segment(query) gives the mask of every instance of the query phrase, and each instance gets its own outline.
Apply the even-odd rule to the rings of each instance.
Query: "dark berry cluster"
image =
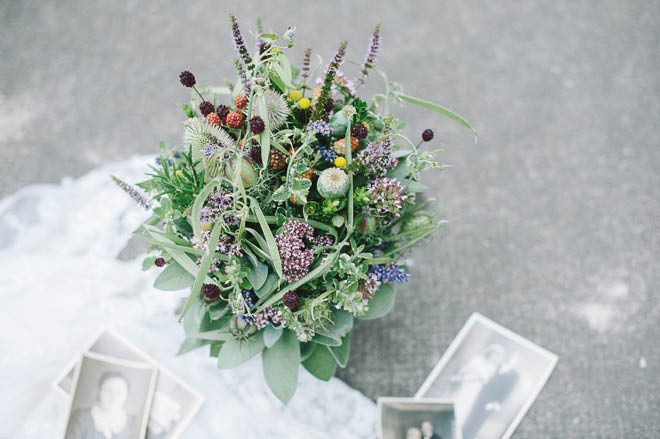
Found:
[[[205,101],[200,104],[199,109],[203,116],[206,116],[211,113],[215,112],[215,109],[213,104],[207,101]]]
[[[217,285],[213,284],[203,284],[201,288],[201,295],[206,298],[207,301],[214,301],[220,298],[220,289]]]
[[[179,77],[181,84],[185,86],[186,87],[192,87],[196,84],[196,80],[194,75],[190,72],[188,71],[185,71],[181,72]]]
[[[253,117],[249,120],[250,128],[253,134],[259,134],[263,132],[265,128],[265,123],[263,119],[259,116],[258,115]]]
[[[282,300],[284,304],[284,305],[293,310],[295,310],[298,308],[299,300],[299,296],[294,292],[288,292],[283,295],[283,296]]]
[[[361,140],[362,139],[366,138],[368,134],[368,130],[364,125],[360,124],[356,125],[351,127],[351,135],[356,138]]]

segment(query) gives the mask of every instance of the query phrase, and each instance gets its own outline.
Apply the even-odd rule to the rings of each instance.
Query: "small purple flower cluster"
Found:
[[[233,14],[229,13],[232,29],[232,36],[235,48],[239,56],[243,61],[249,70],[253,70],[254,66],[252,62],[252,59],[246,47],[245,40],[239,27],[236,19]]]
[[[300,237],[283,234],[279,234],[275,237],[281,259],[284,279],[288,281],[295,281],[300,279],[306,275],[313,260],[314,253],[312,249],[307,249],[304,242]]]
[[[369,70],[374,68],[375,61],[377,56],[380,43],[380,23],[378,23],[375,28],[369,43],[368,49],[361,71],[362,75],[359,80],[361,84],[364,84],[366,76],[368,75]]]
[[[372,182],[367,188],[370,204],[374,205],[379,213],[383,214],[390,213],[398,217],[404,201],[408,198],[408,195],[404,194],[402,186],[396,180],[386,177],[380,177]]]
[[[202,209],[202,215],[207,215],[212,220],[209,222],[214,222],[217,217],[227,210],[233,208],[233,198],[228,190],[224,190],[211,194],[208,198],[206,207]],[[226,224],[230,226],[237,226],[241,223],[237,218],[232,215],[226,214],[223,218]]]
[[[356,162],[360,165],[364,167],[367,173],[376,176],[384,176],[388,169],[394,168],[398,164],[398,160],[392,156],[392,140],[389,136],[381,142],[370,142],[368,146],[357,155]]]
[[[282,323],[282,312],[271,307],[270,307],[259,313],[254,316],[254,323],[259,329],[263,329],[267,325],[270,320],[274,325],[278,325]]]
[[[376,279],[381,282],[392,283],[403,283],[408,281],[410,274],[408,273],[398,265],[392,263],[388,264],[379,264],[372,266],[369,270],[370,275],[375,275]]]
[[[231,257],[233,256],[238,257],[242,257],[242,250],[240,246],[233,237],[229,235],[221,234],[216,247],[216,251]],[[194,248],[206,250],[211,233],[210,231],[202,230],[202,238],[201,242],[196,242],[193,237]],[[214,259],[209,268],[209,274],[219,269]],[[201,255],[197,260],[197,265],[201,265]]]
[[[283,224],[283,234],[293,236],[300,238],[306,238],[311,242],[314,238],[314,229],[309,225],[301,221],[288,221]]]
[[[319,135],[324,136],[329,136],[332,134],[332,130],[328,122],[319,119],[312,122],[307,126],[307,130]]]
[[[300,279],[306,275],[313,260],[314,252],[312,248],[307,248],[304,239],[309,243],[314,245],[325,246],[331,245],[334,241],[330,235],[322,235],[315,238],[313,227],[301,221],[288,221],[283,224],[283,231],[275,236],[276,241],[282,262],[284,278],[288,281],[294,281]]]
[[[381,282],[378,277],[375,273],[370,273],[368,279],[364,281],[361,286],[361,290],[363,294],[363,300],[371,300],[374,296],[381,284]]]
[[[324,247],[326,246],[330,246],[333,244],[334,240],[332,236],[328,234],[324,234],[326,235],[321,235],[317,237],[316,236],[315,243],[316,245]]]
[[[151,201],[139,191],[139,190],[120,179],[114,176],[111,176],[112,180],[138,204],[142,207],[147,210],[151,210]]]

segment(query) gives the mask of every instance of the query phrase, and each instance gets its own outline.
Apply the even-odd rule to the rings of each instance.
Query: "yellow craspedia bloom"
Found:
[[[309,108],[311,104],[310,100],[307,98],[303,98],[298,101],[298,103],[299,107],[304,110],[305,109]]]
[[[299,90],[292,90],[289,94],[289,98],[294,102],[298,102],[302,97],[302,92]]]
[[[340,168],[346,166],[347,162],[345,158],[343,157],[337,157],[334,162],[335,166]]]
[[[280,51],[281,49],[278,47],[273,47],[271,50],[272,53],[276,53]]]
[[[182,170],[180,170],[180,169],[176,171],[175,174],[178,179],[182,180],[186,177],[185,176]]]

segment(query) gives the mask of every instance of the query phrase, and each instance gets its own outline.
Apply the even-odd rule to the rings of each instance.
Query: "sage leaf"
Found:
[[[279,339],[272,348],[268,348],[263,352],[262,357],[264,376],[269,387],[276,397],[286,405],[293,396],[295,392],[297,384],[300,359],[300,349],[299,342],[294,332],[290,330],[285,330]]]
[[[307,359],[302,363],[304,368],[310,373],[317,378],[324,381],[329,381],[335,374],[337,366],[335,359],[326,346],[318,346],[313,352],[308,359]]]

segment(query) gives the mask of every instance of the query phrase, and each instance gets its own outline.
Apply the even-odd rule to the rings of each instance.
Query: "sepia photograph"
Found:
[[[461,426],[463,439],[504,439],[509,438],[545,384],[557,363],[557,356],[477,313],[473,313],[414,397],[419,398],[446,398],[454,401],[457,423]]]
[[[85,353],[80,360],[74,376],[69,413],[64,435],[65,439],[130,439],[141,438],[145,436],[157,374],[157,370],[152,363],[144,362],[140,363],[123,360],[92,353]]]
[[[156,439],[178,437],[199,410],[204,401],[203,395],[183,381],[167,369],[159,365],[158,377],[157,377],[146,437],[148,439]],[[105,328],[87,345],[90,352],[131,361],[145,361],[156,363],[154,360],[115,331],[109,328]],[[53,384],[68,397],[70,392],[78,360],[74,359]]]
[[[457,427],[453,404],[450,400],[442,399],[428,399],[420,400],[412,398],[396,397],[381,397],[377,400],[379,420],[379,439],[461,439],[460,429]]]

